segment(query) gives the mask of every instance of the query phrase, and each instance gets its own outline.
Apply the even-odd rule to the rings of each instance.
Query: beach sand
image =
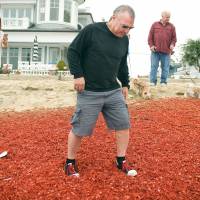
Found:
[[[55,108],[71,106],[74,106],[76,102],[76,94],[73,88],[73,79],[69,78],[63,78],[63,80],[58,80],[58,77],[54,76],[45,76],[41,77],[37,76],[7,75],[0,75],[0,112],[11,111],[19,112],[22,111],[37,109]]]
[[[76,105],[76,93],[73,88],[73,79],[68,77],[63,77],[59,81],[57,76],[35,76],[11,75],[0,74],[0,112],[7,112],[11,111],[18,112],[29,110],[58,108],[72,106]],[[169,79],[168,86],[164,87],[158,86],[150,88],[151,93],[153,99],[159,98],[180,97],[184,97],[184,94],[188,85],[193,83],[190,79],[181,79],[177,80],[173,79]],[[135,94],[130,90],[129,95],[129,101],[135,101],[143,99]],[[144,78],[143,81],[148,82],[148,78]],[[199,83],[200,79],[195,82]]]

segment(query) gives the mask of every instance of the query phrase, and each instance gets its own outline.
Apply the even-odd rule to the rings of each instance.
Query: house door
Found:
[[[9,57],[9,63],[12,64],[13,68],[11,69],[15,69],[14,70],[18,68],[18,55],[19,49],[17,48],[10,48]]]

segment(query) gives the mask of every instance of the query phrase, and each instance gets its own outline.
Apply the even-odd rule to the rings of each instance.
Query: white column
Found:
[[[50,0],[46,0],[45,9],[45,22],[49,22],[50,20]]]
[[[0,66],[1,68],[1,63],[2,49],[2,43],[3,35],[4,35],[3,31],[0,31]]]
[[[1,59],[2,51],[1,42],[0,44],[0,69],[1,67]]]
[[[77,27],[78,21],[78,7],[77,2],[73,1],[72,0],[71,9],[71,19],[70,23],[74,26]]]
[[[64,0],[59,0],[59,20],[57,20],[61,23],[65,22],[64,21]]]

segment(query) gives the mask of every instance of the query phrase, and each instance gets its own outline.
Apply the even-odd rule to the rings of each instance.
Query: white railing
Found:
[[[4,18],[2,19],[3,23],[3,25],[2,25],[4,29],[26,29],[30,26],[30,22],[29,18],[25,17],[27,18]]]
[[[23,75],[38,76],[54,75],[58,75],[58,77],[72,77],[69,70],[65,71],[58,71],[55,64],[44,64],[40,62],[31,62],[30,65],[28,61],[20,61],[22,62],[18,62],[18,69],[14,70],[11,71],[11,74],[19,74]]]
[[[50,75],[50,71],[48,70],[34,70],[26,69],[28,70],[25,69],[23,70],[12,70],[11,74],[19,74],[24,75],[37,76],[41,76]]]
[[[69,70],[65,71],[57,71],[58,76],[61,77],[62,76],[71,77],[73,75],[71,75]]]
[[[39,71],[44,70],[56,70],[56,65],[54,64],[44,64],[40,62],[31,62],[29,65],[29,62],[25,61],[21,61],[23,62],[18,62],[18,70],[41,70]]]
[[[50,76],[55,75],[59,77],[72,77],[72,74],[71,76],[70,71],[65,71],[49,70],[35,70],[27,69],[23,69],[21,70],[13,70],[12,69],[11,74],[29,75],[30,76]]]

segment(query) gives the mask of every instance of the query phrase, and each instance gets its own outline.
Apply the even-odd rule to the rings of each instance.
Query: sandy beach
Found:
[[[55,108],[62,107],[71,106],[75,105],[76,101],[76,94],[73,88],[73,80],[69,78],[63,78],[63,80],[58,80],[58,77],[54,76],[45,76],[41,77],[37,76],[7,75],[0,75],[0,112],[9,111],[14,111],[18,112],[28,110],[38,109]]]
[[[58,76],[31,76],[15,75],[9,74],[11,75],[2,74],[0,77],[0,112],[7,112],[12,111],[19,112],[29,110],[53,108],[58,108],[72,106],[76,105],[76,93],[73,88],[73,79],[68,77],[62,77],[62,80],[58,80]],[[150,89],[153,99],[157,98],[180,97],[184,97],[184,94],[188,85],[193,83],[190,79],[181,79],[177,80],[173,79],[169,79],[168,86],[163,88],[158,85],[157,87],[151,87]],[[129,101],[134,101],[141,100],[141,97],[140,97],[130,90],[129,95]],[[145,82],[149,82],[147,78],[142,80]],[[196,83],[200,83],[200,80],[196,80],[195,79]]]

